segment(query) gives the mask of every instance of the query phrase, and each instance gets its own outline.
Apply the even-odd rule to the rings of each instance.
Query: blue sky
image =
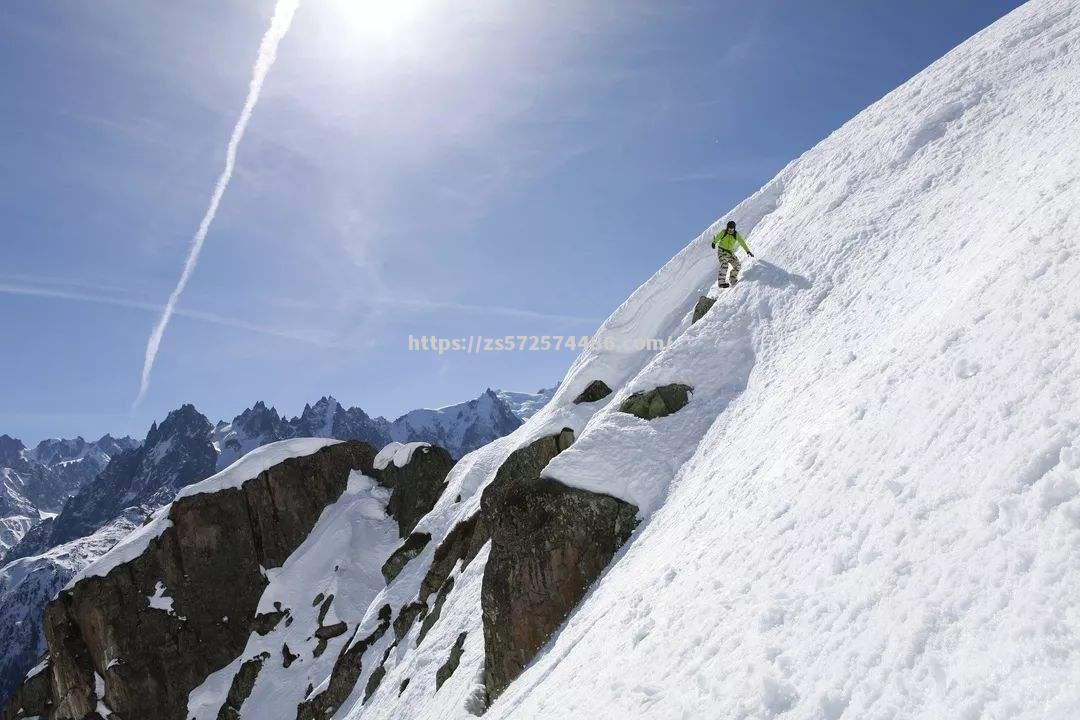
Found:
[[[192,281],[164,340],[146,400],[132,412],[147,336],[178,275],[220,167],[273,6],[264,0],[145,2],[51,0],[0,4],[0,217],[4,221],[0,246],[0,430],[31,442],[50,436],[136,434],[182,402],[192,402],[213,420],[231,417],[260,398],[291,415],[325,393],[385,416],[470,399],[489,386],[531,391],[559,380],[573,356],[567,352],[435,356],[407,351],[411,335],[585,335],[695,234],[850,117],[1019,3],[994,0],[810,0],[775,2],[642,2],[638,0],[479,0],[465,4],[428,0],[302,0],[240,149],[238,166]]]

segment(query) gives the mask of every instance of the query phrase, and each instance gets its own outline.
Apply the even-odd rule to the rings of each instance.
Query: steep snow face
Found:
[[[980,717],[1063,718],[1080,716],[1080,561],[1080,437],[1077,341],[1080,216],[1080,10],[1074,1],[1032,1],[954,51],[845,126],[732,213],[761,259],[697,326],[656,309],[685,310],[712,279],[714,261],[700,238],[635,294],[606,325],[608,332],[682,334],[674,346],[631,375],[607,357],[584,357],[564,384],[571,393],[583,372],[609,374],[621,394],[589,424],[578,443],[548,466],[553,477],[638,502],[648,523],[547,650],[487,714],[493,718],[571,717],[928,718]],[[694,398],[681,413],[646,424],[609,410],[626,393],[673,380],[695,386]]]
[[[1075,120],[1080,111],[1080,8],[1065,0],[1036,0],[979,34],[847,124],[697,238],[629,298],[599,330],[600,339],[620,348],[640,338],[676,337],[661,353],[587,351],[574,363],[552,400],[518,430],[459,461],[438,506],[416,527],[433,541],[369,607],[369,618],[383,602],[397,608],[415,597],[420,578],[448,529],[476,512],[480,493],[512,450],[566,426],[578,431],[578,441],[549,465],[545,474],[577,487],[633,501],[643,522],[635,536],[529,669],[488,709],[486,717],[812,718],[957,717],[1063,718],[1080,716],[1080,563],[1080,426],[1076,414],[1080,367],[1074,350],[1079,313],[1080,157]],[[483,658],[480,598],[484,554],[459,573],[439,620],[418,648],[414,639],[370,648],[358,686],[335,718],[455,718],[474,711]],[[731,216],[761,259],[749,263],[743,278],[694,326],[689,313],[700,294],[715,295],[716,258],[707,240]],[[673,382],[694,387],[689,405],[666,417],[644,421],[616,410],[629,394]],[[460,666],[437,691],[434,674],[464,632]],[[596,404],[571,402],[594,379],[616,391]],[[369,701],[363,702],[365,681],[386,653],[385,675]]]

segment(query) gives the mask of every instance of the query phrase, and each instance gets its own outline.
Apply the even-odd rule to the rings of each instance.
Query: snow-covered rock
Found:
[[[215,716],[240,706],[251,693],[300,704],[304,689],[276,683],[269,657],[281,657],[290,678],[307,669],[316,676],[330,671],[349,630],[358,631],[369,601],[385,586],[381,566],[415,522],[433,506],[452,462],[445,450],[428,446],[415,448],[406,464],[374,468],[375,450],[367,443],[302,437],[275,443],[254,451],[214,477],[184,489],[173,502],[78,575],[45,610],[44,626],[51,671],[46,695],[59,717],[84,717],[102,704],[125,717],[185,718],[189,692],[197,689],[193,712]],[[41,697],[37,681],[30,681],[16,697]],[[426,507],[413,508],[415,498],[427,496]]]
[[[430,447],[430,443],[422,442],[415,442],[404,444],[392,441],[380,450],[375,459],[374,464],[376,469],[383,470],[392,464],[396,467],[405,467],[411,460],[413,455],[418,449]]]

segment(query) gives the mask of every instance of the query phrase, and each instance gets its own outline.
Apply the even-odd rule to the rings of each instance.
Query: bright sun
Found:
[[[334,0],[334,5],[343,22],[349,24],[349,29],[361,34],[378,35],[388,39],[407,31],[420,13],[422,0]]]

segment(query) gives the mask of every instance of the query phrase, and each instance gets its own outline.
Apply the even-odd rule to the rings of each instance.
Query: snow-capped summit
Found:
[[[414,410],[398,418],[390,426],[390,437],[397,442],[425,441],[447,449],[454,457],[460,457],[509,433],[521,425],[521,420],[494,390],[488,389],[476,399],[442,408]]]
[[[273,407],[268,408],[263,401],[258,401],[255,405],[244,411],[230,422],[219,422],[213,432],[213,443],[219,454],[217,464],[218,469],[225,468],[250,451],[263,445],[292,436],[288,424]]]
[[[48,548],[91,533],[130,507],[142,508],[147,513],[172,499],[176,491],[213,473],[217,456],[210,440],[211,426],[207,419],[188,403],[170,413],[163,421],[152,425],[143,443],[135,449],[123,452],[96,478],[66,504],[53,523]]]
[[[32,449],[27,449],[21,441],[3,434],[0,438],[0,557],[23,538],[32,526],[40,521],[43,513],[54,513],[60,510],[64,502],[104,469],[113,455],[138,445],[132,438],[113,438],[109,434],[94,442],[87,442],[82,438],[45,440]]]
[[[558,388],[558,384],[550,388],[542,388],[534,393],[518,392],[500,390],[495,392],[498,396],[510,409],[515,415],[523,421],[528,419],[547,404],[554,395]]]

